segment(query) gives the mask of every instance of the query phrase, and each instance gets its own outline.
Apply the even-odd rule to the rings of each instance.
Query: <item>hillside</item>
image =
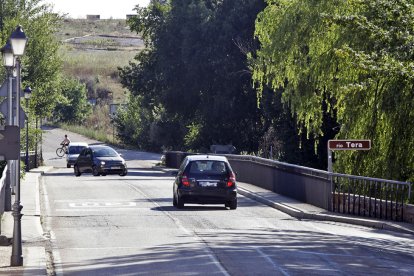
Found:
[[[82,125],[74,126],[66,125],[65,128],[78,133],[104,141],[108,141],[115,142],[114,128],[111,122],[110,107],[113,104],[125,104],[128,99],[129,92],[121,86],[117,67],[126,66],[144,47],[143,42],[137,34],[130,31],[125,20],[113,19],[100,20],[72,19],[65,19],[60,30],[56,34],[62,45],[60,52],[64,62],[63,67],[64,75],[76,78],[86,85],[88,92],[88,101],[94,105],[92,113]]]
[[[128,94],[119,83],[118,72],[117,68],[127,65],[144,46],[142,41],[137,34],[130,31],[125,20],[115,19],[96,20],[76,19],[65,19],[59,31],[56,35],[63,44],[61,52],[64,62],[64,73],[69,76],[76,77],[87,85],[88,91],[88,97],[93,101],[109,104],[114,103],[125,103]]]

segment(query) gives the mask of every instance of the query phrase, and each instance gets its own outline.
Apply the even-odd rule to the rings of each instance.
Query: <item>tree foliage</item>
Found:
[[[37,117],[46,117],[50,115],[56,103],[57,96],[59,92],[59,78],[61,65],[61,61],[58,53],[59,43],[54,35],[62,19],[53,12],[48,4],[44,4],[42,0],[3,0],[0,6],[0,17],[1,37],[0,41],[3,46],[13,30],[20,24],[29,40],[26,49],[25,54],[22,58],[22,80],[23,86],[30,85],[32,89],[32,97],[30,101],[30,108]]]
[[[145,109],[153,116],[152,133],[167,133],[175,139],[164,140],[162,147],[189,150],[207,150],[212,143],[234,144],[237,148],[251,151],[257,148],[260,126],[260,112],[256,103],[256,93],[251,85],[251,78],[246,57],[248,51],[257,47],[253,37],[255,19],[258,12],[264,8],[264,2],[260,0],[227,1],[211,0],[175,0],[168,3],[153,2],[146,8],[137,7],[138,16],[130,20],[131,29],[141,33],[148,48],[136,56],[136,62],[120,70],[122,81],[135,97],[140,97],[141,110]]]
[[[252,58],[254,72],[253,79],[262,89],[268,86],[277,91],[282,91],[283,100],[291,109],[300,125],[311,136],[317,138],[327,134],[323,132],[324,114],[329,113],[341,125],[337,138],[358,139],[371,139],[374,147],[368,152],[347,152],[337,153],[335,169],[342,172],[403,180],[414,179],[414,140],[410,137],[414,134],[413,115],[413,83],[414,7],[411,0],[319,0],[300,1],[268,0],[268,6],[258,17],[256,23],[256,35],[261,43],[261,49]]]
[[[91,112],[91,107],[87,100],[87,92],[85,84],[79,82],[77,79],[63,78],[59,86],[61,90],[59,97],[53,112],[53,118],[54,120],[67,123],[78,124],[85,120]]]

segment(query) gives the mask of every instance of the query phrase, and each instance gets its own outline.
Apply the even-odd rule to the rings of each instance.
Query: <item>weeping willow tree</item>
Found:
[[[410,0],[267,0],[268,7],[257,17],[255,34],[261,43],[261,49],[251,57],[253,78],[260,91],[266,87],[270,87],[275,91],[281,91],[283,100],[298,120],[300,128],[315,138],[324,136],[322,129],[324,109],[336,119],[341,128],[336,138],[349,139],[371,139],[373,144],[371,151],[336,152],[335,171],[345,173],[414,181],[414,46],[414,6]]]

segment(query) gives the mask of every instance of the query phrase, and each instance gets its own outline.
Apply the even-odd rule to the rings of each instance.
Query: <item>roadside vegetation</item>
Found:
[[[241,152],[326,170],[327,162],[327,140],[332,139],[369,139],[373,142],[371,151],[335,152],[334,171],[338,172],[414,182],[414,115],[413,111],[414,7],[411,0],[347,0],[295,1],[275,0],[205,1],[153,1],[146,7],[137,7],[137,16],[127,20],[80,20],[68,19],[50,12],[47,6],[15,5],[15,1],[2,1],[1,18],[1,40],[2,44],[17,24],[22,24],[31,39],[23,63],[23,86],[30,85],[33,90],[28,112],[32,127],[35,121],[43,117],[68,127],[82,125],[87,131],[103,134],[100,138],[150,151],[178,150],[208,153],[211,144],[232,144]],[[133,38],[142,37],[143,45],[124,42],[113,37]],[[109,109],[110,104],[121,104],[125,107],[112,115]],[[41,4],[43,0],[32,0],[21,3]]]
[[[120,19],[110,19],[90,20],[78,19],[64,18],[60,27],[55,34],[60,41],[76,37],[81,37],[87,35],[93,34],[98,35],[110,35],[124,37],[128,36],[137,37],[137,33],[131,33],[129,27],[126,23],[126,20]]]
[[[139,36],[131,32],[125,20],[99,20],[65,19],[63,27],[56,35],[64,42],[59,53],[63,60],[63,71],[66,76],[77,81],[85,87],[86,99],[89,103],[88,108],[85,112],[86,116],[81,120],[82,124],[78,124],[79,120],[62,120],[54,117],[54,122],[65,128],[99,140],[114,143],[122,143],[116,137],[109,108],[110,104],[126,104],[129,96],[128,90],[122,87],[119,76],[118,67],[126,66],[133,58],[142,46],[133,43]],[[127,41],[119,42],[120,38]],[[129,38],[131,43],[127,43]]]
[[[335,172],[407,181],[414,181],[414,135],[413,91],[414,29],[411,23],[414,19],[414,7],[411,0],[360,0],[286,1],[282,0],[200,1],[171,1],[167,3],[154,1],[147,7],[138,9],[138,16],[128,21],[132,30],[142,35],[147,48],[136,56],[135,62],[121,69],[121,81],[132,94],[128,108],[116,118],[120,139],[147,149],[164,149],[208,151],[210,144],[233,144],[240,151],[278,159],[282,161],[324,169],[327,165],[327,140],[332,139],[371,139],[373,147],[370,151],[335,152]]]
[[[30,86],[32,90],[32,96],[29,102],[29,108],[23,107],[29,119],[29,148],[33,149],[36,143],[35,136],[39,137],[40,130],[35,128],[36,123],[42,118],[50,116],[55,108],[57,102],[61,99],[61,90],[62,78],[61,69],[62,61],[58,54],[60,44],[55,35],[57,29],[61,20],[60,16],[51,12],[49,7],[40,0],[23,1],[3,0],[0,5],[0,41],[1,45],[5,45],[11,33],[15,30],[17,25],[21,25],[27,37],[31,38],[25,49],[25,54],[21,57],[22,79],[22,87]],[[0,68],[0,74],[2,81],[6,81],[6,73],[5,69],[2,65]],[[22,128],[21,135],[22,147],[25,145],[26,131]],[[24,176],[24,166],[22,166],[21,176]]]

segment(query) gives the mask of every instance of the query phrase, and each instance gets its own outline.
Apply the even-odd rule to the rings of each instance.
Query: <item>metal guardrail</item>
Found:
[[[362,216],[400,221],[404,220],[404,211],[413,196],[413,183],[334,173],[330,173],[326,171],[291,164],[254,156],[225,154],[234,169],[236,167],[239,171],[238,177],[243,181],[275,192],[334,212]],[[166,165],[177,169],[185,156],[196,153],[177,152],[166,152]]]
[[[361,216],[402,221],[404,217],[404,205],[409,202],[411,194],[411,189],[412,183],[381,179],[332,173],[332,189],[333,195],[332,197],[333,211],[336,212]]]
[[[327,171],[296,165],[265,158],[255,156],[243,155],[233,155],[227,154],[229,155],[224,155],[230,160],[249,161],[253,163],[269,166],[283,170],[289,170],[289,171],[320,178],[324,179],[329,180],[329,174]]]

